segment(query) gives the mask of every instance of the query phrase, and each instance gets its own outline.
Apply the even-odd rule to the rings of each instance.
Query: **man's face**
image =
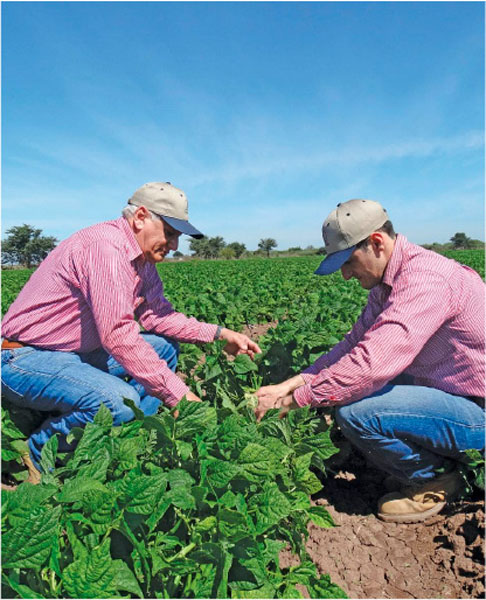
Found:
[[[369,290],[381,282],[386,265],[386,261],[381,253],[376,253],[371,243],[366,246],[357,249],[353,252],[348,260],[341,266],[341,273],[345,280],[349,280],[353,277],[357,279],[363,288]]]
[[[181,233],[176,230],[162,220],[158,218],[154,220],[146,218],[143,227],[137,237],[140,246],[146,260],[153,264],[163,261],[166,255],[171,251],[177,250],[179,239]]]

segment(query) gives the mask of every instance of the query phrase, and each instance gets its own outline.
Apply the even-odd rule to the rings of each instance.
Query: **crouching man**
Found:
[[[180,235],[186,234],[199,239],[203,235],[188,222],[187,199],[183,192],[169,183],[146,183],[134,193],[120,218],[94,225],[79,231],[59,244],[37,268],[3,319],[2,360],[2,395],[15,405],[49,413],[46,419],[28,440],[30,456],[25,458],[33,483],[39,479],[38,466],[42,447],[51,436],[59,434],[59,451],[70,450],[65,438],[74,427],[82,427],[91,421],[103,403],[110,408],[116,426],[133,418],[132,411],[122,400],[127,397],[147,415],[155,414],[161,402],[173,408],[183,396],[192,401],[200,401],[175,373],[178,356],[178,342],[210,342],[220,339],[227,340],[225,351],[234,354],[245,353],[252,357],[261,350],[256,343],[244,335],[217,325],[204,323],[175,311],[166,298],[155,264],[164,260],[168,252],[177,249]]]
[[[367,304],[355,325],[343,340],[302,373],[278,385],[262,387],[258,392],[259,405],[256,411],[259,418],[270,408],[288,409],[306,405],[335,407],[335,416],[343,434],[375,464],[390,475],[385,481],[387,489],[394,487],[396,491],[384,495],[379,501],[378,516],[385,521],[406,522],[420,521],[439,512],[461,489],[461,479],[454,467],[468,449],[484,450],[485,430],[484,405],[485,383],[485,285],[473,269],[411,243],[402,234],[396,234],[385,210],[375,201],[355,199],[338,205],[324,222],[322,229],[327,255],[315,274],[328,275],[340,269],[345,281],[355,277],[364,289],[370,290]]]

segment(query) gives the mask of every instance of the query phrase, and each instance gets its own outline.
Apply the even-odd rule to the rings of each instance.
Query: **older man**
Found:
[[[322,229],[327,255],[315,273],[325,276],[340,269],[345,280],[355,277],[363,288],[370,290],[367,305],[351,331],[344,339],[302,373],[278,385],[262,387],[258,392],[259,404],[256,412],[260,419],[269,408],[289,408],[306,405],[335,407],[336,419],[344,435],[380,468],[389,473],[388,486],[399,490],[385,495],[379,500],[378,516],[385,521],[406,522],[420,521],[439,512],[460,490],[462,480],[454,469],[455,461],[462,459],[465,449],[484,449],[485,343],[485,289],[482,280],[474,270],[409,242],[402,234],[396,234],[386,212],[380,204],[370,200],[354,199],[339,205],[324,222]]]
[[[120,218],[95,225],[79,231],[58,245],[38,267],[3,319],[2,364],[2,393],[12,404],[50,413],[29,439],[30,457],[25,457],[33,480],[39,479],[36,473],[42,447],[51,436],[59,433],[60,451],[71,449],[65,439],[73,427],[81,427],[92,420],[102,402],[108,407],[116,425],[133,418],[133,413],[124,403],[123,398],[131,399],[147,416],[155,413],[161,401],[172,408],[183,398],[200,401],[175,373],[178,354],[178,342],[210,342],[220,339],[228,341],[224,349],[233,354],[246,353],[251,357],[260,350],[257,344],[244,335],[217,325],[204,323],[175,311],[164,295],[162,283],[154,265],[164,260],[169,251],[177,249],[180,235],[185,234],[198,238],[203,235],[188,222],[187,199],[184,193],[169,183],[146,183],[134,193]]]

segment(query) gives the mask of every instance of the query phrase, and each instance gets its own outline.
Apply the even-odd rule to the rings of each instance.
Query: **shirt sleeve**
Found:
[[[92,245],[78,257],[78,269],[81,274],[80,281],[81,290],[91,310],[103,348],[115,358],[135,380],[144,386],[148,393],[163,400],[168,406],[173,406],[190,390],[170,369],[165,361],[161,360],[153,348],[140,334],[140,328],[134,317],[134,291],[136,283],[134,268],[124,255],[123,250],[103,241]]]
[[[406,370],[430,338],[449,317],[451,313],[452,294],[447,282],[435,272],[421,271],[403,277],[394,285],[384,306],[371,325],[361,336],[355,345],[346,352],[335,362],[323,370],[308,383],[294,391],[295,402],[300,405],[325,406],[348,404],[363,398],[382,388],[388,382]]]
[[[368,297],[368,301],[361,314],[351,330],[345,337],[328,352],[319,357],[316,361],[302,372],[301,375],[306,383],[311,383],[322,370],[329,367],[337,362],[354,348],[362,338],[366,331],[369,329],[379,313],[379,304],[376,297],[376,291],[372,290]]]
[[[136,315],[140,323],[145,330],[167,336],[183,342],[212,342],[218,326],[214,324],[203,323],[192,317],[188,317],[180,312],[175,311],[172,305],[164,296],[163,284],[154,265],[147,265],[143,274],[143,285],[142,292],[144,299],[136,311]]]

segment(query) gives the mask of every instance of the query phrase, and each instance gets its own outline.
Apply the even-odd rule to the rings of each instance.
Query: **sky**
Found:
[[[355,197],[377,200],[386,208],[397,230],[416,243],[446,242],[456,231],[484,240],[484,40],[484,2],[2,2],[2,7],[2,239],[7,229],[25,222],[60,240],[94,223],[117,218],[130,195],[146,181],[168,181],[187,192],[190,222],[208,236],[222,236],[227,243],[238,241],[253,251],[261,238],[273,237],[281,250],[294,246],[322,246],[321,224],[338,203]],[[182,236],[180,250],[188,252],[188,237]]]

